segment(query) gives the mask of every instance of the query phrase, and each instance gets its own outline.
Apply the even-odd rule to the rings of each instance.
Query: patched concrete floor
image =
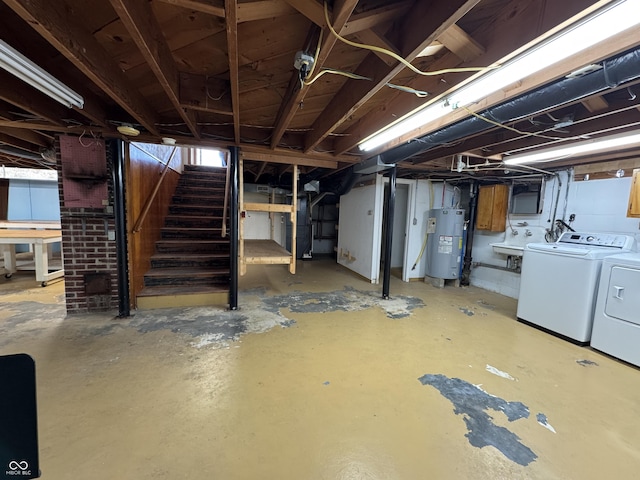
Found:
[[[515,321],[516,301],[476,288],[435,288],[420,282],[404,283],[392,277],[390,302],[380,299],[381,285],[371,285],[330,261],[300,262],[295,277],[279,266],[250,266],[248,276],[241,278],[240,312],[207,308],[166,309],[140,312],[128,319],[116,319],[108,313],[66,317],[62,301],[63,283],[38,288],[29,276],[0,281],[0,354],[24,352],[33,356],[37,364],[41,468],[44,479],[396,479],[633,479],[640,470],[640,371],[588,348],[578,347]]]

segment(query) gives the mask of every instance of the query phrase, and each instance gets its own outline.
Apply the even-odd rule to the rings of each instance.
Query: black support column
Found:
[[[125,149],[125,143],[121,140],[116,139],[109,142],[109,146],[112,162],[112,173],[114,204],[115,226],[117,257],[117,268],[119,309],[118,318],[130,317],[130,296],[129,287],[128,252],[126,222],[125,193]]]
[[[388,197],[386,205],[385,245],[384,260],[383,287],[382,297],[385,299],[389,299],[391,265],[392,243],[395,204],[396,188],[397,167],[394,165],[390,170],[388,188]]]
[[[470,277],[472,261],[472,251],[475,228],[475,223],[477,208],[477,198],[478,190],[476,182],[471,182],[470,187],[469,222],[468,222],[463,268],[460,284],[467,287],[470,283]]]
[[[229,165],[226,167],[230,169],[230,193],[229,212],[230,226],[229,230],[230,234],[230,275],[229,298],[229,310],[238,310],[238,273],[239,275],[238,260],[239,230],[238,214],[239,208],[238,201],[239,203],[239,173],[238,169],[239,165],[239,148],[235,146],[229,147]]]

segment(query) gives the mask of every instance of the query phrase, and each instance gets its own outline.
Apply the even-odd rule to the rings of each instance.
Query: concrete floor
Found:
[[[381,286],[369,284],[331,261],[300,262],[295,277],[279,266],[251,266],[241,281],[240,312],[204,308],[167,309],[139,312],[128,319],[114,319],[112,313],[65,317],[62,282],[40,289],[29,275],[0,280],[0,354],[26,352],[36,358],[42,479],[388,479],[636,479],[640,468],[640,370],[587,348],[581,348],[515,321],[516,301],[472,287],[439,290],[420,282],[406,284],[393,277],[390,302],[380,299]]]

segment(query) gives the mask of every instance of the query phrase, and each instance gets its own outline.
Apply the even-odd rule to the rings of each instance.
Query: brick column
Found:
[[[115,232],[115,222],[113,210],[113,188],[111,175],[106,175],[99,183],[107,182],[108,191],[107,197],[102,208],[71,206],[65,205],[65,183],[70,190],[74,181],[83,182],[83,180],[73,180],[63,178],[60,142],[57,138],[56,147],[62,235],[62,249],[64,257],[66,307],[68,314],[112,310],[118,308],[117,267]],[[111,159],[107,148],[107,172],[111,171]],[[73,158],[73,151],[70,159],[65,158],[65,162],[81,161],[81,158]],[[90,188],[91,180],[87,179],[86,187]],[[101,144],[100,148],[104,148],[104,140],[100,140]],[[72,203],[67,195],[68,203]]]

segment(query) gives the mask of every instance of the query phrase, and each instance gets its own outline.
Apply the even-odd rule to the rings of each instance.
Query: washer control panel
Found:
[[[599,247],[608,247],[618,249],[635,250],[635,239],[633,235],[617,234],[593,233],[565,232],[561,236],[556,243],[568,244],[587,245]]]

